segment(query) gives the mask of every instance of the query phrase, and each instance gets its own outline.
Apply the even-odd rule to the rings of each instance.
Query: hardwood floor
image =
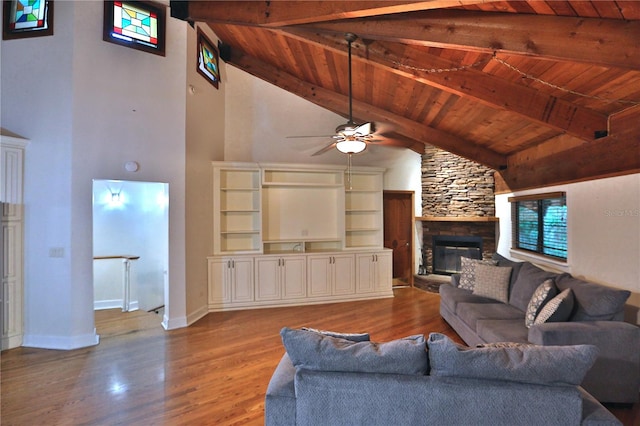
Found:
[[[307,327],[352,332],[368,331],[375,341],[384,341],[419,333],[440,332],[462,342],[438,313],[439,295],[411,288],[395,289],[396,298],[390,299],[299,307],[264,309],[209,314],[191,327],[170,331],[163,331],[158,315],[142,312],[123,313],[118,310],[96,311],[96,326],[102,340],[98,346],[71,351],[60,351],[26,348],[17,348],[1,353],[1,401],[0,422],[4,425],[116,425],[263,425],[264,393],[273,371],[284,351],[279,334],[281,327]],[[639,425],[640,403],[632,408],[616,408],[612,410],[626,425]]]

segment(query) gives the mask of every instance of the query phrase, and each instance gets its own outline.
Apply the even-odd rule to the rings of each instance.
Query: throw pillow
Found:
[[[509,295],[509,282],[512,269],[511,267],[490,266],[483,264],[477,264],[475,274],[475,285],[473,290],[473,294],[490,298],[500,301],[504,303],[508,303]]]
[[[557,294],[557,290],[552,279],[546,279],[535,291],[527,307],[525,319],[525,324],[527,328],[530,328],[534,323],[536,317],[544,305]]]
[[[461,270],[459,283],[457,287],[472,291],[473,291],[476,279],[475,277],[476,265],[479,264],[492,265],[496,265],[498,261],[492,260],[483,260],[461,257]]]
[[[573,277],[567,273],[555,280],[559,290],[564,290],[571,287],[574,298],[574,310],[571,316],[571,321],[600,321],[613,320],[622,315],[625,303],[630,296],[631,292],[627,290],[618,289],[586,281]]]
[[[571,289],[567,288],[544,305],[534,320],[534,324],[541,324],[547,322],[563,322],[568,320],[572,312],[574,304],[574,297]]]
[[[296,368],[301,368],[317,371],[387,373],[413,375],[424,375],[428,370],[428,359],[424,335],[414,335],[405,338],[384,343],[376,343],[368,341],[354,342],[304,330],[289,329],[285,327],[280,332],[287,354]]]
[[[306,327],[302,327],[302,330],[314,332],[333,337],[340,338],[355,342],[366,341],[370,341],[370,335],[367,333],[345,333],[322,330]]]
[[[556,384],[579,385],[597,358],[598,348],[592,345],[553,346],[523,345],[505,347],[470,348],[457,344],[441,333],[430,333],[428,341],[428,351],[432,376],[463,377],[481,379],[488,379],[540,384]]]
[[[528,262],[524,262],[521,266],[511,290],[509,303],[524,312],[527,308],[527,306],[533,294],[539,285],[547,279],[555,279],[560,274],[544,270]],[[557,279],[555,282],[558,285]]]

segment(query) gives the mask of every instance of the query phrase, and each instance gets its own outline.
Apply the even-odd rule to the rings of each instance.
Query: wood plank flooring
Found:
[[[122,313],[118,310],[96,311],[96,326],[101,339],[98,346],[71,351],[60,351],[26,348],[13,349],[1,353],[1,401],[0,424],[8,425],[263,425],[264,393],[273,371],[284,351],[279,334],[281,327],[309,327],[350,332],[369,331],[373,340],[384,341],[419,333],[440,332],[462,342],[438,313],[439,295],[412,288],[399,288],[392,299],[285,308],[263,309],[210,314],[188,328],[164,332],[157,315],[143,312]],[[627,425],[640,424],[637,404],[632,408],[617,407],[611,410]]]

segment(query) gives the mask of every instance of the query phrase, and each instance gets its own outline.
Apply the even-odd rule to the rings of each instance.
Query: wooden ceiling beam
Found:
[[[477,12],[460,10],[439,10],[405,15],[385,16],[374,18],[351,20],[347,22],[319,22],[304,28],[316,31],[338,33],[353,32],[363,39],[380,40],[450,49],[477,51],[489,53],[496,52],[532,56],[544,59],[579,62],[617,68],[640,70],[640,22],[610,19],[579,18],[559,16]]]
[[[417,1],[383,1],[190,1],[186,2],[176,1],[171,1],[171,16],[189,21],[216,23],[230,23],[242,25],[277,27],[300,24],[383,15],[481,3],[487,0],[439,0]]]
[[[460,65],[447,60],[404,45],[381,42],[365,43],[357,42],[352,45],[353,58],[385,70],[459,96],[473,99],[491,107],[509,111],[541,124],[586,140],[594,140],[596,132],[608,131],[607,116],[592,110],[575,105],[554,96],[547,95],[532,88],[507,81],[471,68],[456,72],[428,72],[420,70],[425,68],[442,69],[454,68]],[[296,29],[276,30],[284,34],[344,55],[348,53],[343,36],[323,35]]]
[[[539,145],[533,149],[526,150],[509,156],[507,169],[496,174],[496,193],[502,193],[553,185],[563,184],[635,173],[640,172],[640,147],[637,143],[640,139],[640,106],[634,106],[611,116],[611,126],[620,130],[607,137],[586,143],[576,143],[576,141],[564,141],[560,140]],[[563,149],[556,148],[559,143],[565,145]]]
[[[469,141],[392,113],[360,101],[354,100],[353,105],[354,115],[368,121],[392,123],[395,132],[407,138],[423,143],[428,143],[448,151],[498,170],[503,169],[507,162],[506,156],[476,145]],[[346,115],[348,102],[347,96],[313,85],[260,60],[233,48],[231,55],[227,63],[248,73],[333,112]],[[417,151],[414,144],[412,148]]]

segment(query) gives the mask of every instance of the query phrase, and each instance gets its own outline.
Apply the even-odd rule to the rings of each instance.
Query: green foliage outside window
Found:
[[[566,199],[563,195],[558,197],[521,200],[513,202],[514,237],[513,244],[514,248],[531,251],[544,255],[567,260],[567,214]]]

